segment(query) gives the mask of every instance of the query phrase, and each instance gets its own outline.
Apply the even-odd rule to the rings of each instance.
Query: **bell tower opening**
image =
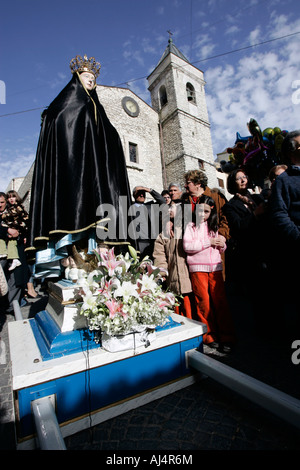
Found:
[[[191,83],[187,82],[186,87],[187,99],[188,101],[193,103],[196,104],[196,95],[194,86]]]

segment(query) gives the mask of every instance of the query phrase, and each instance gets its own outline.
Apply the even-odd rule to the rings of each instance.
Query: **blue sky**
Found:
[[[195,66],[203,71],[206,82],[206,95],[215,155],[234,144],[236,131],[243,136],[248,134],[247,123],[250,117],[255,118],[262,128],[279,126],[283,129],[292,130],[300,128],[300,64],[299,57],[300,31],[300,0],[193,0],[92,0],[85,2],[74,0],[10,0],[1,5],[0,26],[0,81],[5,84],[5,104],[1,86],[0,95],[0,192],[5,190],[11,178],[25,175],[34,161],[40,127],[40,115],[71,78],[69,63],[76,54],[94,56],[102,65],[101,72],[96,83],[111,86],[128,86],[150,105],[150,96],[146,78],[157,64],[167,45],[170,29],[175,44]]]

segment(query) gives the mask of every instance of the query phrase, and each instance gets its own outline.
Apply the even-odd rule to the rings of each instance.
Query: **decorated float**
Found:
[[[63,438],[192,384],[199,378],[199,374],[187,367],[186,352],[195,349],[202,351],[202,337],[205,332],[205,325],[175,314],[176,296],[162,288],[162,280],[166,273],[155,267],[147,257],[140,261],[134,249],[129,248],[129,252],[124,255],[115,255],[114,250],[96,250],[94,257],[85,260],[81,255],[67,261],[66,278],[49,284],[49,300],[45,310],[38,313],[34,318],[9,323],[9,335],[12,366],[12,382],[15,400],[17,445],[19,450],[34,448],[36,443],[36,432],[32,411],[36,402],[42,399],[51,400]]]

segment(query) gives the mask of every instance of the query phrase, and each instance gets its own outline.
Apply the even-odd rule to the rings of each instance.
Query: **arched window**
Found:
[[[130,162],[137,163],[138,163],[138,149],[137,144],[130,142],[129,143],[129,158]]]
[[[164,85],[162,85],[159,90],[159,92],[160,106],[162,107],[168,102],[166,89]]]
[[[196,99],[195,90],[192,84],[188,82],[186,85],[187,100],[192,103],[196,104]]]

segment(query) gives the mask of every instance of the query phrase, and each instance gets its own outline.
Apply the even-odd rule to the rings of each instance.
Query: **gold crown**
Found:
[[[94,74],[96,78],[97,78],[100,72],[101,65],[98,61],[97,63],[94,57],[92,57],[88,58],[85,54],[83,58],[79,55],[78,55],[70,61],[70,66],[72,73],[79,72],[89,72]]]

